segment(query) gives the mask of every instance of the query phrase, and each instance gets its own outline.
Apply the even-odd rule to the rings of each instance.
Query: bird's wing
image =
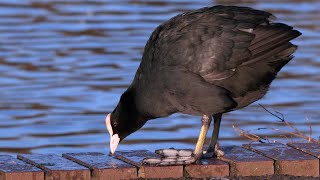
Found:
[[[142,88],[136,87],[140,90],[136,92],[138,94],[136,102],[137,106],[141,108],[141,111],[154,112],[155,109],[158,112],[165,110],[170,114],[174,112],[180,112],[189,114],[198,115],[217,113],[229,111],[238,104],[230,97],[230,92],[221,87],[210,84],[198,75],[180,67],[174,66],[157,70],[152,72],[152,73],[141,78],[139,85],[146,88]]]
[[[269,19],[272,15],[270,13],[243,7],[225,6],[213,6],[215,7],[205,8],[176,16],[167,22],[159,26],[153,33],[146,46],[142,62],[146,67],[150,66],[159,68],[171,66],[181,66],[203,77],[206,81],[211,82],[217,80],[225,79],[232,76],[236,71],[238,66],[260,60],[267,54],[278,53],[289,47],[278,48],[282,43],[286,43],[290,40],[300,35],[298,31],[293,31],[291,27],[283,24],[270,24]]]

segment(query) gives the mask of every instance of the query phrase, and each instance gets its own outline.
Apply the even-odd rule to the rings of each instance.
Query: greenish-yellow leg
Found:
[[[211,116],[205,115],[203,115],[201,121],[202,121],[202,125],[196,146],[194,151],[193,154],[195,156],[196,160],[198,160],[202,157],[203,153],[203,148],[205,139],[212,120]]]

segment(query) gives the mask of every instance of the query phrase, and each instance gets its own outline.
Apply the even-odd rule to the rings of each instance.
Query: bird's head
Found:
[[[141,128],[146,122],[147,118],[143,117],[138,111],[135,103],[133,94],[127,91],[121,96],[119,103],[112,113],[108,114],[105,121],[107,129],[109,133],[110,137],[110,150],[111,154],[114,154],[120,142],[129,135]]]

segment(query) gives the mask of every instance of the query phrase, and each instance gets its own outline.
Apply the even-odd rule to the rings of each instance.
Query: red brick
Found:
[[[17,180],[21,179],[26,180],[43,180],[44,178],[44,173],[42,170],[35,167],[31,165],[12,157],[13,156],[5,155],[0,155],[0,180]]]
[[[221,149],[225,153],[223,157],[220,157],[220,159],[229,163],[230,163],[230,175],[233,176],[253,176],[270,175],[274,174],[274,162],[272,159],[265,157],[261,155],[238,146],[222,146]]]
[[[65,180],[90,180],[91,178],[90,171],[89,169],[74,162],[57,155],[51,154],[29,154],[27,155],[18,155],[18,159],[20,159],[39,168],[44,170],[45,172],[45,179],[49,179],[58,180],[62,179]]]
[[[229,164],[217,159],[211,158],[213,159],[201,159],[199,163],[188,165],[185,166],[185,174],[189,177],[199,178],[214,177],[222,177],[229,176]]]
[[[278,143],[268,143],[264,144],[255,144],[243,145],[247,148],[258,153],[262,154],[275,160],[275,174],[283,174],[295,176],[310,176],[319,177],[319,161],[317,158],[310,155],[302,152],[286,145]]]
[[[143,165],[143,159],[148,157],[149,158],[160,158],[160,155],[157,154],[146,150],[143,150],[139,151],[120,151],[116,153],[115,157],[119,159],[135,166],[139,168],[138,171],[138,176],[144,178],[178,178],[183,177],[183,167],[182,165],[174,166],[159,166]]]
[[[102,153],[96,152],[90,152],[88,153],[69,153],[63,154],[63,157],[73,161],[82,165],[89,168],[92,172],[92,179],[97,180],[102,180],[106,179],[111,180],[130,179],[134,179],[137,178],[137,170],[134,166],[109,156]]]

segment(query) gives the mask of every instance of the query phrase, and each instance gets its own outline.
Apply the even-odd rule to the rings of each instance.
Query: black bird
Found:
[[[149,39],[145,47],[141,63],[132,83],[122,95],[118,104],[112,113],[107,116],[106,121],[107,128],[110,134],[110,145],[111,153],[114,153],[120,141],[143,126],[148,120],[167,116],[178,112],[202,117],[202,126],[196,146],[188,161],[177,159],[177,163],[191,163],[201,158],[203,154],[203,143],[213,116],[214,122],[214,128],[210,145],[207,151],[208,156],[216,155],[220,151],[216,147],[222,114],[242,108],[262,98],[266,93],[271,83],[283,66],[291,60],[297,47],[288,41],[302,34],[286,24],[272,22],[273,15],[267,12],[246,7],[226,6],[214,6],[203,8],[177,15],[156,28]],[[160,153],[183,156],[188,153],[177,150],[160,151]],[[160,160],[149,160],[145,162],[162,164]]]

